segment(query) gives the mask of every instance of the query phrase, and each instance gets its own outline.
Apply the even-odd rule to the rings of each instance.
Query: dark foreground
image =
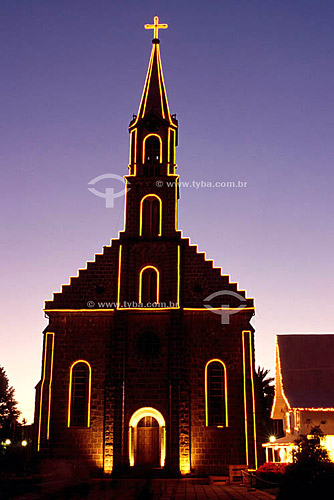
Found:
[[[75,486],[59,487],[58,483],[45,481],[31,492],[12,496],[9,491],[0,493],[0,500],[14,499],[19,500],[39,500],[43,499],[54,500],[75,500],[79,499],[96,500],[107,500],[111,499],[124,500],[216,500],[262,500],[275,499],[273,495],[258,490],[252,491],[243,486],[228,486],[216,484],[209,484],[209,480],[187,479],[102,479]]]

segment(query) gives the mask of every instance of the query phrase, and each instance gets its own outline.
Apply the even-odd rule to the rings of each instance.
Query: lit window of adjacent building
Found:
[[[69,403],[68,416],[68,427],[89,427],[90,421],[90,400],[91,378],[91,370],[90,365],[85,361],[81,360],[72,364],[70,371]]]
[[[296,410],[294,410],[294,426],[296,431],[299,431],[300,427],[300,412]]]

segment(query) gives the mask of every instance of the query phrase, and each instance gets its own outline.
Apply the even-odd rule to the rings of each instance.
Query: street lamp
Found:
[[[27,446],[28,442],[25,440],[24,439],[21,443],[22,446],[25,447]]]
[[[10,439],[6,439],[5,441],[5,445],[7,446],[11,445],[11,440]]]

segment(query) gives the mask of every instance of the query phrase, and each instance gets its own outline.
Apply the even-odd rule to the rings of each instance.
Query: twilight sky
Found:
[[[334,6],[332,1],[296,0],[155,1],[65,0],[2,0],[0,7],[0,26],[1,191],[2,221],[0,259],[2,264],[0,364],[5,367],[25,418],[33,421],[34,387],[40,378],[43,329],[47,323],[43,316],[43,302],[84,265],[123,228],[123,198],[117,198],[113,210],[87,190],[89,180],[106,173],[127,174],[129,139],[127,128],[133,113],[137,112],[151,48],[151,33],[142,28],[157,14],[170,28],[160,32],[162,60],[171,113],[177,113],[179,124],[178,171],[181,181],[247,181],[247,188],[182,188],[179,206],[179,226],[201,250],[255,298],[256,363],[273,369],[275,332],[333,332],[333,202]],[[113,185],[119,191],[118,181],[104,181],[95,186],[102,190]]]

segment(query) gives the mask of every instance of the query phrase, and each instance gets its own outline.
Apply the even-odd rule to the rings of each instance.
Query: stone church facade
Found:
[[[161,468],[173,474],[200,474],[219,473],[230,464],[246,464],[251,468],[257,467],[256,412],[256,391],[254,385],[254,332],[250,322],[254,312],[253,300],[233,282],[186,238],[177,227],[178,193],[178,177],[176,173],[175,150],[178,140],[178,120],[169,110],[160,57],[159,40],[155,37],[139,110],[130,123],[130,161],[126,184],[124,230],[73,278],[44,306],[49,323],[44,333],[41,379],[36,388],[35,427],[35,450],[40,457],[86,461],[93,467],[106,473],[134,468]]]

